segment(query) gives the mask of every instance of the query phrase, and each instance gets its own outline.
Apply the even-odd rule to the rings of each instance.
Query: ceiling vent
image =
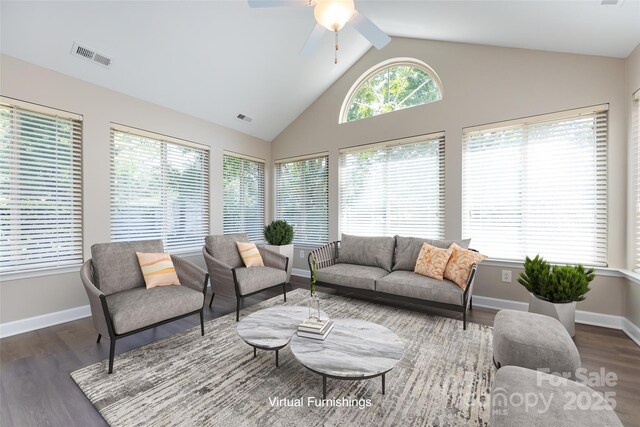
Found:
[[[236,117],[237,119],[247,123],[251,123],[253,120],[252,118],[243,114],[238,114]]]
[[[85,59],[100,65],[109,69],[113,60],[106,55],[96,52],[95,50],[83,45],[81,45],[76,42],[73,45],[71,52],[72,55]]]

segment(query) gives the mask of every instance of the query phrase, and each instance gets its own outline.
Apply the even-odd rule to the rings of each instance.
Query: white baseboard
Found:
[[[622,322],[622,330],[640,347],[640,327],[639,327],[626,318],[624,318]]]
[[[90,306],[87,305],[74,308],[46,314],[18,320],[0,324],[0,338],[3,338],[63,323],[91,316]]]
[[[584,324],[614,329],[621,330],[640,347],[640,328],[626,318],[621,316],[598,313],[580,310],[576,310],[576,323]],[[528,303],[502,299],[473,295],[473,305],[479,307],[494,309],[509,309],[521,311],[528,311]]]
[[[305,269],[302,269],[292,268],[292,275],[300,276],[301,277],[310,278],[310,271]]]

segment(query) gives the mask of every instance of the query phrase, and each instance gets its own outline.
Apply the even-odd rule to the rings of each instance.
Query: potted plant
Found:
[[[264,238],[268,244],[264,246],[267,249],[288,257],[289,261],[287,271],[287,282],[289,282],[292,269],[294,250],[294,246],[292,243],[294,235],[294,228],[284,220],[276,220],[264,227]]]
[[[551,265],[538,255],[532,259],[527,257],[524,264],[524,269],[517,281],[530,292],[529,312],[547,315],[560,321],[572,337],[575,335],[575,314],[576,302],[584,300],[586,293],[590,290],[589,284],[596,276],[593,269],[586,270],[582,265],[572,266],[568,265],[551,267]]]

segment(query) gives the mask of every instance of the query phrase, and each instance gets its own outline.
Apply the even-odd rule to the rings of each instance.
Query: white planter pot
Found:
[[[575,336],[575,316],[576,302],[564,303],[552,303],[541,299],[530,293],[529,312],[550,316],[560,321],[567,330],[572,338]]]
[[[289,282],[291,274],[293,262],[294,251],[294,247],[293,243],[288,245],[279,246],[273,245],[263,245],[266,249],[280,254],[289,258],[288,266],[287,271],[287,282]]]

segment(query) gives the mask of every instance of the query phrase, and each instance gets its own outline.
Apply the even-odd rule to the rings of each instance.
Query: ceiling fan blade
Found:
[[[316,24],[314,28],[308,37],[303,47],[300,52],[300,56],[311,56],[315,52],[319,45],[325,32],[325,28],[319,24]]]
[[[356,11],[348,22],[358,31],[374,46],[378,49],[381,49],[390,42],[391,38],[365,16]]]
[[[248,5],[252,8],[264,8],[281,7],[302,6],[306,6],[308,1],[302,0],[248,0]]]

